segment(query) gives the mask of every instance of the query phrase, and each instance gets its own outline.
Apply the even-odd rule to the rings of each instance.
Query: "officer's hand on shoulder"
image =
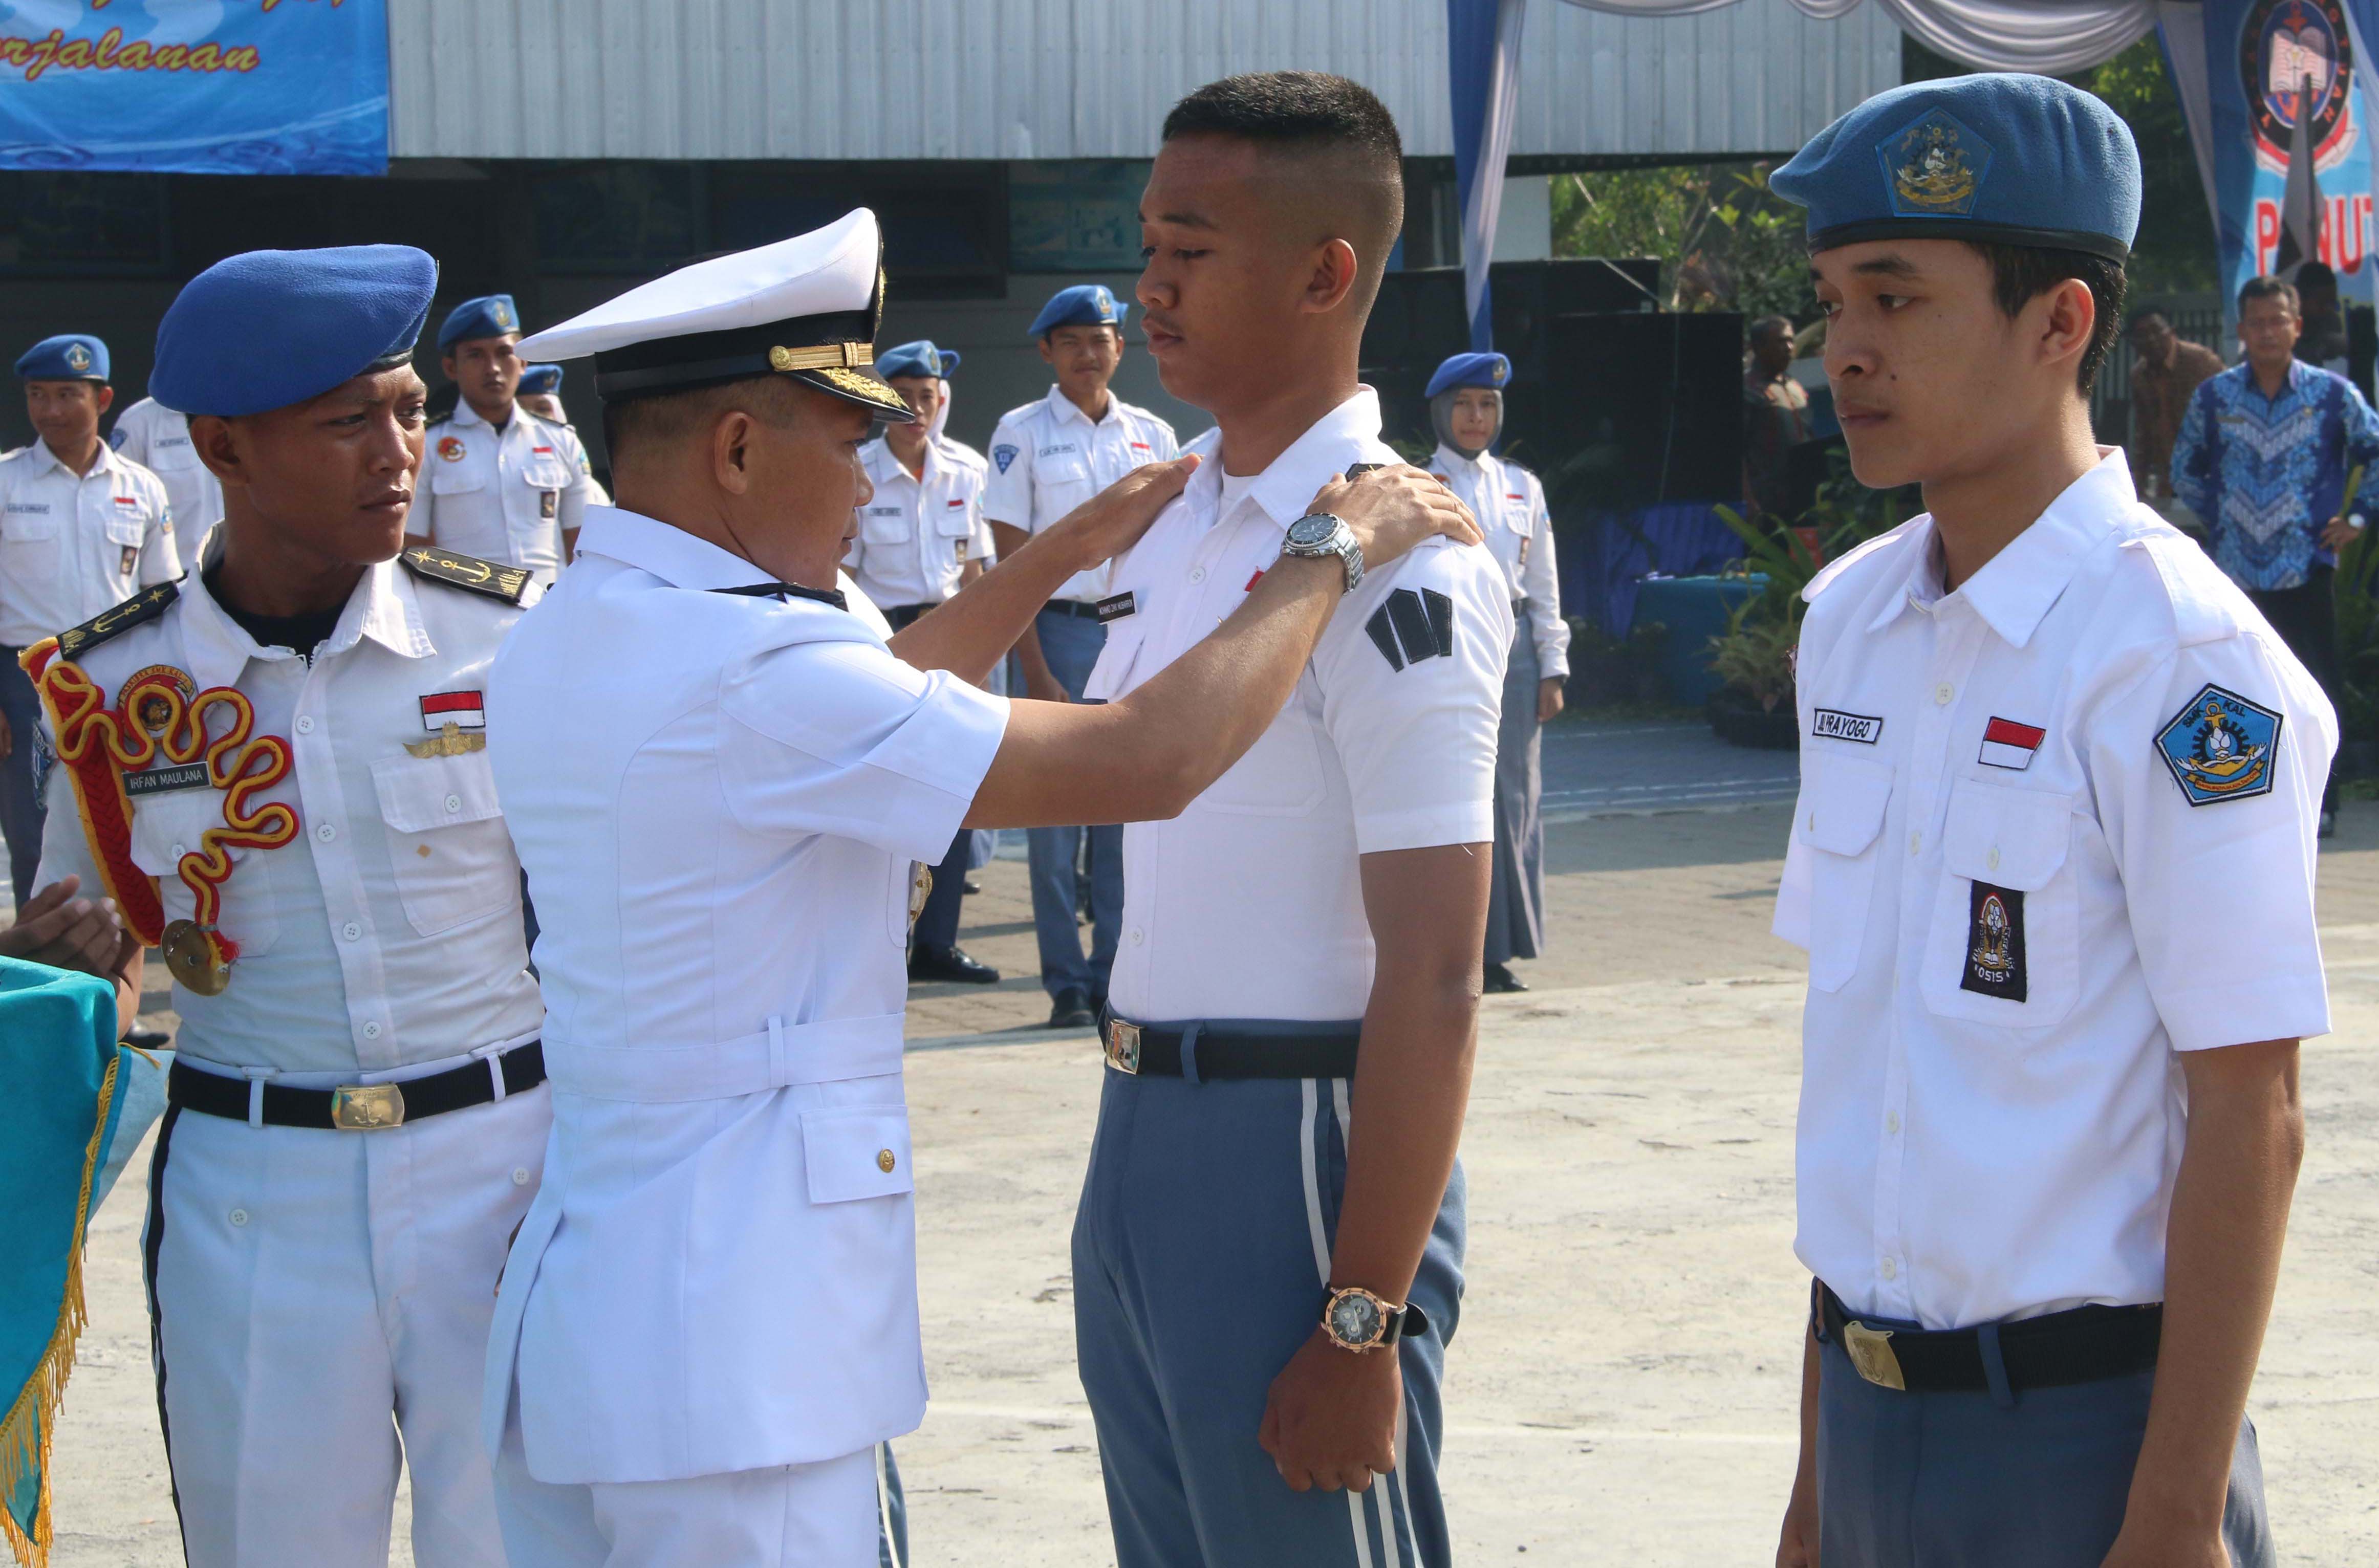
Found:
[[[1083,571],[1098,566],[1134,546],[1164,508],[1181,492],[1201,461],[1194,453],[1165,462],[1150,464],[1132,471],[1060,519],[1046,533],[1063,537],[1078,553],[1078,567]]]
[[[1307,511],[1337,516],[1348,525],[1362,550],[1366,570],[1374,570],[1405,554],[1427,538],[1442,536],[1463,544],[1479,545],[1483,537],[1472,514],[1446,485],[1423,470],[1402,464],[1367,469],[1352,478],[1335,477],[1319,490]]]

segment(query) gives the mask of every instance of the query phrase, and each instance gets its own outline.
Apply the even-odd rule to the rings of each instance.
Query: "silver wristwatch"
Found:
[[[1361,549],[1347,523],[1331,513],[1318,513],[1299,518],[1287,528],[1282,550],[1283,557],[1312,558],[1334,554],[1343,561],[1346,576],[1345,590],[1351,594],[1362,578],[1365,569]]]

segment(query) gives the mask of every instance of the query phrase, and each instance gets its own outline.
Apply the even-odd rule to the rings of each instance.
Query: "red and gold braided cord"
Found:
[[[237,958],[236,945],[216,931],[222,886],[232,874],[231,848],[276,849],[294,841],[299,828],[296,810],[277,801],[256,805],[253,798],[287,777],[293,760],[285,740],[252,736],[255,714],[248,698],[232,687],[214,687],[187,698],[167,671],[134,681],[110,709],[102,690],[78,665],[56,657],[56,640],[52,638],[27,649],[19,660],[49,710],[58,760],[71,771],[87,840],[131,930],[145,946],[155,946],[163,934],[163,910],[154,879],[141,873],[130,855],[130,827],[135,808],[123,779],[127,771],[145,768],[159,757],[186,766],[204,756],[211,787],[224,792],[224,826],[204,830],[199,849],[179,858],[177,873],[195,896],[195,922],[224,963]],[[163,721],[153,732],[135,718],[144,701],[163,705]],[[206,718],[218,706],[231,715],[224,733],[210,738]]]

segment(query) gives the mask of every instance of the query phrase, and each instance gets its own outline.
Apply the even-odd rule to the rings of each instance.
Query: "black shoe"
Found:
[[[1090,1005],[1087,994],[1081,989],[1069,987],[1061,990],[1054,996],[1049,1024],[1051,1028],[1090,1028],[1096,1022],[1096,1017]]]
[[[973,959],[960,947],[936,947],[920,945],[910,955],[909,976],[912,981],[949,982],[977,984],[996,984],[1002,978],[998,971]]]
[[[1500,963],[1487,963],[1483,969],[1484,991],[1489,994],[1503,994],[1525,992],[1529,988],[1512,972],[1506,965]]]
[[[962,880],[962,892],[967,895],[979,895],[982,891],[981,883],[971,874]]]
[[[125,1036],[125,1043],[138,1049],[153,1052],[168,1049],[172,1043],[172,1038],[166,1031],[146,1027],[136,1027]]]

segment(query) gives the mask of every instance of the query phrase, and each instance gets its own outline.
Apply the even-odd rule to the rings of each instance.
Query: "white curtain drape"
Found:
[[[1983,68],[2057,75],[2071,74],[2099,65],[2148,32],[2158,21],[2159,0],[1876,0],[1902,30],[1937,53]],[[1742,0],[1566,0],[1570,4],[1622,16],[1672,17],[1720,9]],[[1861,0],[1787,0],[1799,11],[1817,19],[1832,19],[1850,12]]]

